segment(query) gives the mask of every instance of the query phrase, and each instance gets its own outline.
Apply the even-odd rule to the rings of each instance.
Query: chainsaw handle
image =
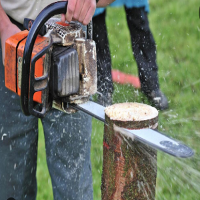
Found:
[[[22,110],[25,115],[30,115],[29,108],[29,81],[30,69],[31,57],[34,44],[37,36],[41,28],[48,19],[55,15],[63,13],[66,13],[67,9],[68,2],[66,1],[62,1],[60,2],[52,3],[41,11],[39,15],[36,18],[29,32],[26,42],[24,50],[22,66],[21,89],[21,106]]]

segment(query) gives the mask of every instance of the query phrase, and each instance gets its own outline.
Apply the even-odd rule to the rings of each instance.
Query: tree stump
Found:
[[[120,127],[131,129],[136,129],[151,128],[156,129],[158,125],[158,111],[154,108],[145,104],[135,103],[123,103],[121,104],[115,104],[106,108],[105,111],[106,123],[104,127],[103,156],[103,161],[102,184],[101,188],[102,194],[102,200],[155,200],[155,194],[157,170],[157,151],[136,140],[135,141],[122,132]]]

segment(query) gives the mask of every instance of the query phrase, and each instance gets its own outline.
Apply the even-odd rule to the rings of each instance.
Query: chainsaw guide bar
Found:
[[[119,132],[135,140],[142,142],[142,143],[151,147],[157,150],[159,150],[175,157],[186,158],[193,156],[194,154],[193,150],[189,147],[174,139],[167,136],[159,131],[148,128],[141,129],[135,130],[131,130],[119,127],[117,127]],[[105,107],[98,104],[92,101],[88,101],[88,102],[81,104],[77,105],[73,104],[69,104],[69,107],[82,111],[103,122],[106,123],[105,118]]]

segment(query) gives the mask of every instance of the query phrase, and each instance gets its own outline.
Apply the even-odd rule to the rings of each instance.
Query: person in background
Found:
[[[168,101],[165,95],[161,91],[159,86],[158,75],[158,67],[156,61],[156,45],[152,34],[149,25],[148,17],[149,7],[148,0],[117,0],[109,6],[124,6],[126,14],[126,18],[131,38],[132,50],[137,64],[140,82],[141,82],[141,90],[146,96],[153,106],[160,110],[164,110],[168,108]],[[97,51],[98,90],[99,93],[98,98],[99,103],[105,106],[112,104],[113,85],[111,71],[111,59],[105,18],[106,18],[106,9],[102,8],[97,8],[93,18],[94,36],[93,36],[96,43]]]
[[[3,64],[5,55],[5,43],[6,39],[19,32],[23,29],[22,25],[24,17],[35,19],[39,12],[48,5],[56,1],[53,0],[19,0],[15,1],[11,0],[0,0],[0,77],[0,104],[1,108],[0,115],[0,156],[1,160],[0,165],[0,199],[5,200],[9,199],[24,200],[35,200],[37,191],[36,173],[37,161],[38,135],[38,118],[31,116],[25,116],[21,111],[20,102],[19,97],[7,89],[4,84],[4,68]],[[93,200],[92,178],[90,157],[91,135],[91,117],[82,112],[77,112],[69,115],[57,110],[53,109],[47,113],[45,118],[41,119],[43,125],[45,140],[46,154],[48,167],[52,183],[53,192],[55,200]],[[67,14],[62,16],[62,20],[76,20],[86,25],[91,20],[96,8],[96,0],[68,0]],[[114,0],[99,0],[97,6],[105,6]]]

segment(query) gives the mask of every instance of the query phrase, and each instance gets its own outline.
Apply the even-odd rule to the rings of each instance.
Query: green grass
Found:
[[[195,156],[190,159],[177,159],[158,151],[158,170],[156,196],[156,200],[196,200],[200,199],[200,64],[199,60],[200,46],[200,20],[198,16],[199,5],[196,0],[176,0],[178,1],[150,0],[150,12],[149,16],[150,26],[157,44],[157,61],[159,68],[159,77],[161,89],[165,93],[169,100],[170,110],[159,113],[159,129],[173,137],[179,139],[193,148],[195,152]],[[137,75],[137,68],[136,63],[133,59],[130,42],[130,39],[123,8],[108,8],[108,14],[107,21],[112,58],[113,68],[118,69],[124,72]],[[94,119],[93,122],[92,145],[92,149],[91,153],[93,172],[94,200],[101,200],[101,192],[100,188],[101,184],[102,156],[103,124]],[[38,167],[37,171],[38,185],[38,200],[52,200],[51,182],[48,173],[45,156],[44,139],[42,132],[40,130],[39,139]],[[145,97],[138,91],[129,85],[121,85],[115,84],[114,103],[127,101],[130,102],[134,101],[148,103]]]

